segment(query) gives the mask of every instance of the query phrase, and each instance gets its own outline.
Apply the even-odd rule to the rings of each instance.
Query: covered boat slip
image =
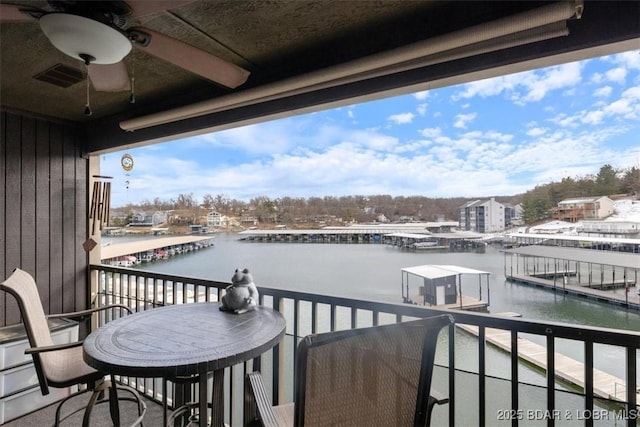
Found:
[[[563,247],[612,250],[624,252],[640,253],[640,239],[636,238],[623,238],[607,236],[608,237],[588,236],[582,236],[558,234],[520,233],[512,233],[508,235],[517,245],[545,245]]]
[[[474,247],[484,245],[482,241],[482,234],[468,231],[458,231],[454,232],[448,232],[421,234],[414,232],[397,232],[383,235],[388,244],[408,249],[421,250],[428,249],[432,250],[441,249],[448,249],[452,247]]]
[[[640,273],[640,255],[629,253],[599,250],[559,247],[540,245],[533,245],[505,250],[505,275],[507,279],[529,284],[563,290],[565,292],[623,304],[632,307],[639,307],[640,297],[636,289]],[[627,292],[615,293],[615,289],[623,289]]]
[[[185,235],[181,236],[176,236],[160,238],[153,238],[136,241],[112,244],[101,247],[101,259],[106,260],[118,257],[143,253],[159,249],[175,247],[195,243],[206,243],[211,244],[213,236],[200,236]]]
[[[419,266],[401,268],[402,279],[401,284],[402,295],[404,303],[432,306],[437,306],[445,308],[472,310],[484,310],[490,304],[489,272],[453,265],[423,265]],[[478,284],[478,299],[462,293],[462,275],[470,275],[477,276]],[[482,287],[483,275],[486,280],[487,301],[482,301]],[[418,294],[412,294],[414,288],[409,285],[417,285]]]

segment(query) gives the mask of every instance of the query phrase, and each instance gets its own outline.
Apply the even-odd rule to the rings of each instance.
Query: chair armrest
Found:
[[[449,398],[444,395],[437,390],[431,388],[430,395],[428,401],[426,423],[426,427],[430,427],[431,423],[431,417],[433,409],[436,404],[440,405],[445,404],[449,402]]]
[[[261,425],[267,427],[278,427],[278,422],[272,407],[270,399],[266,391],[260,372],[251,372],[246,375],[245,388],[245,413],[244,415],[245,425]]]
[[[121,304],[110,304],[112,305],[103,306],[74,312],[64,313],[48,315],[47,318],[71,318],[71,319],[83,317],[99,311],[118,308],[126,310],[128,314],[132,314],[133,312],[128,306]]]
[[[432,389],[430,393],[430,405],[432,406],[435,404],[441,405],[449,402],[449,397],[434,389]]]
[[[81,346],[83,343],[80,341],[75,342],[53,345],[49,346],[37,347],[29,348],[25,349],[25,354],[37,354],[46,352],[62,350],[76,347]]]

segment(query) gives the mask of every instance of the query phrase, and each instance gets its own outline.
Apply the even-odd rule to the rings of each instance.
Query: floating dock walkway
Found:
[[[626,401],[626,395],[625,380],[619,378],[594,368],[593,371],[594,395],[608,400]],[[584,390],[585,382],[584,376],[585,374],[584,363],[555,352],[555,373],[557,377]],[[547,353],[545,347],[522,338],[518,337],[518,357],[542,369],[547,370]],[[499,329],[485,328],[485,340],[506,352],[511,353],[511,332]],[[473,335],[478,336],[478,327],[470,325],[456,324],[457,327]],[[514,313],[497,313],[497,315],[510,316],[517,315]],[[636,402],[640,402],[640,392],[637,392]]]
[[[557,283],[552,280],[535,277],[528,275],[507,274],[505,279],[520,283],[545,288],[553,291],[599,301],[618,305],[633,309],[640,310],[640,294],[638,294],[637,288],[629,288],[629,291],[623,296],[608,291],[582,285],[570,283]]]

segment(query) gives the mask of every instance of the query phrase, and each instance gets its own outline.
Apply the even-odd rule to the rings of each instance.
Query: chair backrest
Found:
[[[11,275],[3,282],[0,285],[0,289],[7,292],[16,298],[23,321],[29,342],[31,347],[40,347],[54,345],[51,335],[47,319],[40,298],[36,283],[32,276],[24,270],[19,269],[15,269]],[[48,387],[46,377],[46,367],[49,361],[50,355],[44,354],[40,355],[36,354],[32,354],[34,363],[40,383],[41,389],[43,394],[48,394]]]
[[[445,326],[453,323],[454,319],[450,314],[387,325],[311,335],[304,338],[299,345],[296,363],[295,404],[295,426],[371,426],[382,425],[405,426],[422,426],[426,424],[427,411],[438,333]]]

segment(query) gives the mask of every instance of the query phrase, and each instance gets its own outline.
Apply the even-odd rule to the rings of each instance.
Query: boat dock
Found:
[[[429,222],[427,223],[378,224],[358,224],[347,226],[329,226],[319,229],[285,229],[281,228],[268,230],[253,229],[240,232],[240,240],[250,242],[285,243],[329,243],[352,244],[386,244],[403,248],[416,249],[415,244],[420,243],[423,249],[432,249],[431,246],[436,246],[440,249],[459,248],[472,248],[485,245],[481,242],[482,234],[468,231],[452,231],[457,226],[457,222]]]
[[[609,291],[586,285],[580,285],[569,283],[557,283],[552,280],[539,278],[526,275],[506,275],[507,280],[511,280],[515,282],[545,288],[553,291],[609,303],[640,310],[640,296],[635,289],[631,288],[622,296]]]
[[[626,398],[625,380],[619,378],[600,370],[593,368],[593,382],[594,394],[602,398],[624,402]],[[583,363],[556,352],[554,359],[556,377],[583,390],[585,386],[585,369]],[[519,358],[532,364],[546,371],[547,367],[547,353],[545,347],[518,336],[517,346]],[[485,328],[485,340],[500,349],[511,353],[511,332],[499,329]],[[456,324],[457,327],[477,337],[478,333],[478,327],[469,325]],[[510,313],[498,313],[495,315],[514,316],[519,314],[508,312]],[[640,390],[636,398],[640,403]]]
[[[476,270],[464,267],[452,265],[423,265],[419,266],[402,268],[401,292],[404,303],[428,306],[434,306],[439,308],[478,311],[484,311],[489,306],[490,300],[489,278],[490,272]],[[462,275],[469,276],[476,276],[478,280],[478,298],[462,293]],[[482,277],[486,278],[486,295],[487,301],[483,300]],[[418,293],[412,292],[412,284],[417,284]]]
[[[135,257],[136,261],[145,260],[145,256],[158,255],[161,257],[166,257],[172,254],[185,252],[202,247],[207,247],[213,245],[213,236],[206,236],[183,235],[181,236],[175,236],[132,241],[113,244],[101,247],[101,261],[108,263],[112,260],[123,259],[123,257]]]
[[[640,310],[640,295],[637,285],[640,275],[640,255],[632,253],[540,245],[534,245],[505,250],[505,276],[507,280],[548,289],[553,291],[582,297]],[[626,292],[614,292],[621,288]]]

